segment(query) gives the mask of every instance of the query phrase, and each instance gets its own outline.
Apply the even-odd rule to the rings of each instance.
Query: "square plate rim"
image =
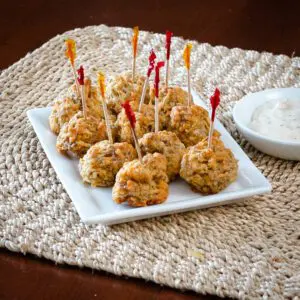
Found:
[[[208,195],[204,197],[194,197],[184,201],[168,202],[164,203],[164,206],[159,205],[147,206],[147,210],[143,210],[143,207],[109,213],[97,214],[91,217],[82,217],[80,214],[77,201],[73,197],[73,192],[65,182],[64,178],[61,171],[53,161],[52,156],[37,128],[34,119],[35,114],[41,111],[49,110],[52,108],[48,106],[48,107],[35,108],[27,110],[26,114],[51,165],[55,171],[64,188],[67,192],[79,215],[81,220],[87,225],[94,224],[98,224],[109,225],[121,223],[166,215],[179,213],[198,209],[202,209],[210,207],[240,202],[249,197],[269,192],[272,190],[271,184],[254,164],[225,128],[221,122],[216,119],[218,126],[222,128],[222,136],[226,135],[230,139],[230,143],[234,143],[238,148],[241,153],[248,162],[252,168],[255,168],[259,177],[264,181],[264,185],[248,188],[241,190],[228,192],[228,194],[222,194],[222,200],[218,199],[217,194],[213,195]],[[192,92],[193,97],[199,98],[205,108],[205,104],[197,93],[193,89]]]

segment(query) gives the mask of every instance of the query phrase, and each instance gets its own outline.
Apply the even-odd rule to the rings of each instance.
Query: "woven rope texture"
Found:
[[[89,75],[94,77],[99,69],[113,75],[131,68],[131,29],[101,25],[77,29],[55,37],[41,47],[2,72],[0,76],[0,228],[0,246],[15,251],[32,253],[56,262],[101,269],[117,274],[143,278],[181,289],[190,289],[198,292],[248,299],[263,297],[271,299],[296,298],[300,293],[300,163],[281,160],[265,155],[256,150],[239,135],[233,122],[231,112],[235,102],[247,93],[275,87],[300,86],[299,58],[235,49],[193,42],[191,63],[192,85],[206,100],[217,85],[221,89],[222,99],[218,117],[256,165],[271,182],[274,190],[271,194],[253,197],[242,203],[108,227],[99,225],[87,226],[80,222],[79,216],[49,162],[26,116],[27,109],[47,106],[72,83],[72,74],[64,54],[64,37],[70,37],[76,39],[78,50],[78,64],[83,63]],[[137,68],[140,73],[146,73],[148,53],[152,47],[164,60],[164,35],[140,32]],[[181,84],[187,80],[182,60],[182,50],[186,41],[180,38],[173,37],[170,80],[174,84]],[[204,257],[198,258],[190,255],[191,250],[199,251]]]

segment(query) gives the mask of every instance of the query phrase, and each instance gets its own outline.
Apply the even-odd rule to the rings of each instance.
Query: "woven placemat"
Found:
[[[272,183],[273,194],[253,197],[244,203],[112,226],[88,226],[81,223],[77,212],[50,164],[26,116],[26,109],[48,106],[58,94],[66,89],[72,81],[72,74],[64,54],[64,38],[68,36],[76,39],[78,47],[78,63],[83,63],[92,77],[100,68],[111,75],[131,68],[131,29],[101,25],[77,29],[57,36],[4,71],[0,76],[1,101],[0,106],[0,231],[0,245],[13,251],[28,252],[58,262],[104,270],[117,274],[143,278],[181,289],[246,299],[262,297],[271,299],[296,298],[300,293],[300,163],[281,160],[262,154],[251,146],[237,133],[231,114],[234,103],[247,93],[267,88],[294,86],[300,86],[299,58],[290,59],[286,56],[227,48],[222,46],[214,47],[194,42],[191,66],[193,87],[206,99],[218,85],[223,95],[218,117],[256,165]],[[147,64],[147,56],[152,46],[164,59],[164,35],[141,32],[137,65],[144,74]],[[175,37],[172,44],[171,81],[177,85],[186,81],[182,59],[183,39]],[[202,253],[198,259],[191,254],[191,249]]]

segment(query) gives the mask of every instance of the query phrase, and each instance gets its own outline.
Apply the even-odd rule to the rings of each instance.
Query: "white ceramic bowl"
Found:
[[[285,141],[264,136],[256,132],[248,127],[254,110],[265,102],[268,101],[280,99],[296,99],[300,101],[300,88],[279,88],[277,89],[270,89],[255,93],[249,94],[244,97],[238,102],[236,104],[233,110],[233,118],[240,133],[255,147],[259,150],[267,154],[277,157],[290,160],[300,160],[300,142],[290,141]]]

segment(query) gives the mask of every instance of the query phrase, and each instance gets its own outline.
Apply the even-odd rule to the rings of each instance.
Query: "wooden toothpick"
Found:
[[[105,77],[104,73],[100,72],[98,74],[98,83],[101,96],[104,114],[106,126],[107,135],[109,140],[110,144],[113,144],[113,140],[111,126],[110,118],[109,113],[107,107],[105,93],[106,88],[105,83]]]
[[[190,106],[191,100],[191,90],[190,73],[190,57],[191,53],[192,45],[191,43],[187,43],[184,49],[183,53],[183,57],[185,65],[187,70],[188,88],[188,106]]]
[[[213,96],[210,97],[210,101],[212,109],[211,114],[211,119],[209,132],[208,141],[208,148],[211,148],[212,144],[212,140],[214,128],[214,122],[217,108],[220,103],[220,92],[218,88],[216,88]]]
[[[159,84],[160,80],[159,75],[160,68],[164,66],[164,63],[165,62],[161,61],[157,63],[155,69],[155,80],[154,84],[155,88],[155,132],[158,132],[159,130],[159,109],[158,105],[159,99],[158,101],[159,95]]]
[[[82,105],[84,117],[87,118],[87,109],[85,93],[84,74],[84,69],[81,65],[80,68],[77,70],[78,76],[77,80],[81,88],[81,91]]]

